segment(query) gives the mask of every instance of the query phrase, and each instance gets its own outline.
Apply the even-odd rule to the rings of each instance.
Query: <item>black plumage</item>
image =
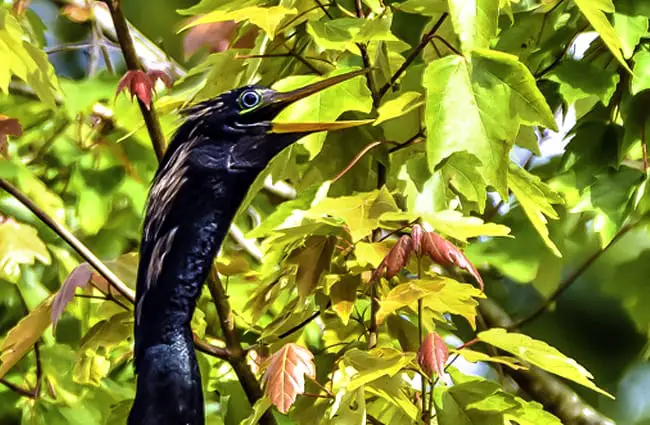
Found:
[[[194,350],[190,323],[202,285],[236,211],[254,180],[272,158],[286,147],[308,133],[347,126],[327,123],[293,125],[272,123],[272,119],[289,103],[361,73],[355,72],[322,81],[290,93],[281,93],[259,86],[249,86],[229,92],[184,111],[185,120],[174,136],[157,171],[149,196],[142,237],[136,291],[135,326],[135,365],[138,376],[136,397],[128,419],[128,425],[204,425],[204,406],[200,375]]]

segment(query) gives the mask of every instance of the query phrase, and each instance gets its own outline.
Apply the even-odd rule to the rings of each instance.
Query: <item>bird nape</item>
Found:
[[[233,217],[253,181],[275,155],[306,134],[355,126],[360,122],[310,123],[280,123],[271,121],[280,111],[295,101],[364,73],[363,70],[336,76],[290,92],[281,93],[261,86],[248,86],[228,92],[183,111],[185,120],[172,139],[156,174],[149,195],[143,230],[136,289],[135,324],[135,368],[138,375],[136,395],[128,420],[128,425],[204,425],[204,407],[201,380],[194,349],[190,324],[201,288]]]

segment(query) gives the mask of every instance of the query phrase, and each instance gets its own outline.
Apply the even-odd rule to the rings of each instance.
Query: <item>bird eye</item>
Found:
[[[244,92],[240,97],[240,103],[243,108],[248,109],[252,108],[256,106],[261,102],[261,96],[255,91],[250,90]]]

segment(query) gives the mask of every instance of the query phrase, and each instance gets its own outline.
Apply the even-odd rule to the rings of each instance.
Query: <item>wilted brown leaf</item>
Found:
[[[60,289],[57,293],[53,301],[51,312],[51,318],[54,328],[65,309],[66,307],[73,298],[75,294],[76,288],[86,288],[92,275],[91,269],[87,263],[82,263],[73,270],[63,283]]]
[[[266,385],[266,391],[272,402],[281,413],[286,414],[295,401],[296,396],[303,393],[305,384],[304,375],[315,378],[316,374],[315,366],[313,360],[313,355],[309,350],[294,343],[288,343],[270,357],[267,369],[265,373],[264,378]]]
[[[430,376],[434,373],[439,376],[443,374],[445,366],[449,356],[449,351],[443,339],[435,332],[430,332],[422,343],[418,351],[417,358],[418,363],[423,370]]]
[[[433,232],[425,232],[422,237],[422,253],[427,255],[435,262],[445,267],[452,266],[456,266],[470,273],[475,279],[483,291],[484,283],[478,271],[461,250],[450,242]]]
[[[47,298],[26,316],[17,323],[9,332],[0,346],[0,379],[25,355],[38,340],[50,324],[51,311],[54,295],[52,295]]]

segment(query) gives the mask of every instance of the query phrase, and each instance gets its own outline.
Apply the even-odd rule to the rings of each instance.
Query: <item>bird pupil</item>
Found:
[[[242,100],[242,102],[243,106],[249,108],[254,106],[258,103],[260,98],[258,94],[254,92],[247,92],[243,95]]]

